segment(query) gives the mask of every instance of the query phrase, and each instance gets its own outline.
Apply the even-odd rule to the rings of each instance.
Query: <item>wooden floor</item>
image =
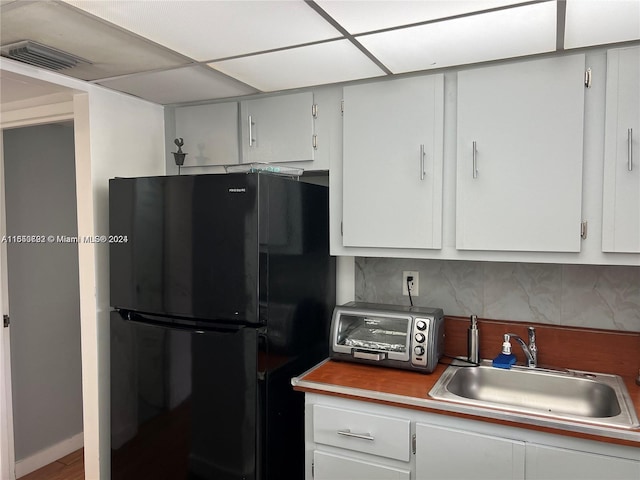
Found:
[[[20,480],[84,480],[84,462],[83,449],[80,449],[58,460],[27,475],[20,478]]]

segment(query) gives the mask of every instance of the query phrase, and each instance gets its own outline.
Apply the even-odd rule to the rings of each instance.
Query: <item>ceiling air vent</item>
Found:
[[[2,55],[6,57],[32,65],[53,70],[60,70],[73,67],[80,63],[91,63],[86,60],[62,51],[28,40],[2,46],[0,50]]]

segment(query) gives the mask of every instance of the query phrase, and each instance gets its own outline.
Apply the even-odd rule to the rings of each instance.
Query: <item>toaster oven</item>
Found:
[[[333,312],[330,339],[330,357],[336,360],[373,364],[430,373],[434,370],[442,354],[444,345],[444,325],[443,310],[439,308],[413,307],[356,302],[350,302],[341,306],[336,306]]]

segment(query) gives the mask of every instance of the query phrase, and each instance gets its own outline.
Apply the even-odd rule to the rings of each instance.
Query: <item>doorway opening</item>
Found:
[[[7,269],[8,310],[10,314],[11,383],[16,474],[18,478],[81,448],[83,444],[82,371],[80,332],[80,306],[78,272],[78,245],[74,134],[73,121],[15,128],[3,130],[4,185],[5,197]]]

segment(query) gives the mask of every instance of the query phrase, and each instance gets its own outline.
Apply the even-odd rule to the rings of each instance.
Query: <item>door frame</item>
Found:
[[[0,448],[0,478],[11,480],[16,480],[16,466],[14,434],[11,368],[10,336],[12,328],[0,326],[0,393]],[[7,112],[3,112],[2,119],[0,123],[0,239],[7,234],[6,229],[6,213],[3,132],[8,128],[25,127],[74,120],[73,101],[68,101],[50,105],[46,105]],[[0,314],[5,315],[10,315],[10,309],[8,291],[7,246],[6,242],[0,241]]]
[[[166,174],[166,155],[164,109],[159,105],[57,73],[25,65],[10,59],[3,59],[0,65],[0,78],[14,78],[23,83],[47,87],[41,96],[34,95],[28,99],[10,103],[9,97],[3,97],[1,123],[5,123],[20,107],[26,110],[35,106],[45,109],[56,103],[71,102],[73,107],[66,118],[73,119],[76,163],[76,186],[78,227],[79,235],[88,236],[105,233],[108,229],[108,215],[106,181],[116,176],[145,176]],[[89,243],[78,243],[79,268],[82,367],[84,457],[86,478],[97,480],[110,478],[109,379],[109,348],[108,323],[104,321],[110,311],[108,281],[108,247]],[[120,143],[114,142],[114,138],[128,142],[137,142],[140,149],[135,162],[130,161],[130,157],[123,157]],[[60,120],[56,113],[49,111],[46,123]],[[150,135],[147,141],[139,142],[141,132]],[[46,98],[52,87],[55,93]],[[142,130],[131,130],[136,125]]]
[[[0,478],[15,479],[15,456],[13,430],[13,411],[11,381],[10,348],[10,328],[0,327],[0,390],[2,394],[0,398]],[[7,250],[5,242],[0,242],[0,314],[9,315],[8,303],[7,272]],[[4,165],[4,152],[2,131],[0,128],[0,236],[4,237],[6,232]]]

